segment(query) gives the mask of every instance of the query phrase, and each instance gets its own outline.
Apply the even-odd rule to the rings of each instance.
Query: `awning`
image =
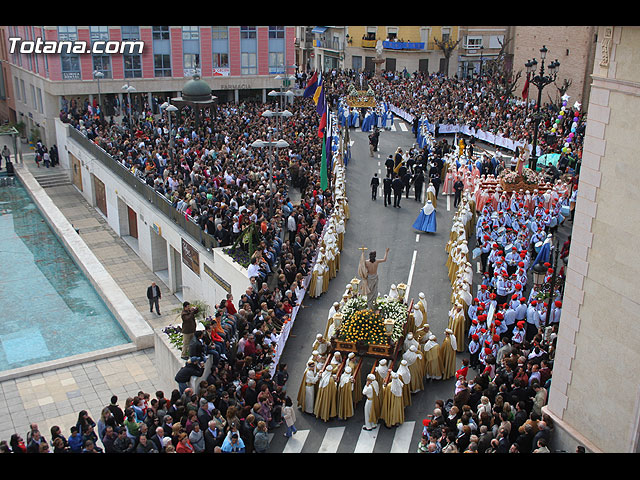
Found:
[[[317,26],[312,29],[312,33],[316,34],[320,34],[325,33],[328,27],[324,26]]]

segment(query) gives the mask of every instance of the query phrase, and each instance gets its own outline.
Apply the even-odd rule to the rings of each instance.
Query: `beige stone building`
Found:
[[[383,49],[380,56],[384,61],[381,65],[380,69],[402,72],[405,68],[409,74],[416,71],[429,72],[445,72],[446,62],[442,50],[436,45],[435,40],[449,40],[455,43],[459,35],[459,26],[372,26],[362,25],[345,27],[344,69],[365,70],[374,70],[374,60],[377,56],[376,47],[378,41],[382,42]],[[450,57],[447,73],[452,76],[457,72],[457,48]]]
[[[640,191],[637,176],[636,140],[640,129],[640,65],[635,59],[640,48],[640,27],[634,26],[597,27],[597,45],[590,83],[591,87],[586,134],[563,306],[552,383],[546,411],[555,421],[554,448],[574,451],[577,444],[582,444],[591,452],[639,453],[640,399],[640,382],[635,368],[640,362],[640,298],[638,284],[640,276]]]
[[[521,70],[522,75],[514,92],[516,96],[521,96],[526,76],[525,62],[534,58],[538,61],[537,73],[541,66],[540,50],[544,45],[548,50],[545,68],[552,61],[558,60],[560,67],[555,85],[561,87],[565,79],[571,82],[566,93],[571,97],[570,102],[578,101],[586,107],[589,101],[590,76],[593,71],[593,62],[597,36],[597,26],[555,26],[518,26],[513,29],[513,45],[512,70],[514,74]],[[559,102],[561,95],[553,83],[543,89],[541,103]],[[537,99],[538,93],[537,87],[531,85],[529,92],[529,99]]]

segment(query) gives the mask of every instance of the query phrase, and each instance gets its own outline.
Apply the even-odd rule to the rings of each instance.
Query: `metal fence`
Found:
[[[76,129],[70,126],[69,130],[69,136],[87,151],[97,160],[111,171],[121,180],[162,213],[166,217],[178,226],[196,241],[208,249],[219,247],[218,241],[211,235],[207,233],[196,223],[191,218],[177,210],[168,199],[137,177],[126,167]]]

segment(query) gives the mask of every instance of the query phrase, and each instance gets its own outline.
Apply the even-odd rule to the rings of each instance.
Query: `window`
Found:
[[[269,73],[272,74],[280,73],[284,73],[284,52],[269,52]]]
[[[364,40],[376,40],[377,28],[378,27],[367,27],[367,28]]]
[[[90,39],[91,43],[95,43],[97,41],[109,41],[109,31],[107,26],[90,26]]]
[[[127,55],[123,55],[124,63],[124,78],[141,78],[142,76],[141,55]]]
[[[256,27],[254,26],[241,26],[240,33],[241,31],[241,39],[255,39],[256,37]]]
[[[257,74],[257,57],[256,53],[243,52],[241,55],[241,75],[253,75]]]
[[[76,41],[78,37],[77,32],[77,26],[58,26],[58,41]]]
[[[213,68],[229,68],[228,40],[228,30],[227,26],[212,26],[212,64]]]
[[[283,26],[269,26],[269,38],[272,39],[284,39],[285,37],[285,31]]]
[[[213,62],[213,67],[216,68],[228,68],[229,66],[229,57],[227,53],[214,53],[212,58]]]
[[[390,41],[391,40],[397,39],[398,29],[397,27],[387,27],[387,37]]]
[[[112,78],[111,66],[110,61],[110,55],[93,55],[93,71],[98,71],[104,73],[104,78],[108,78],[108,79]]]
[[[14,77],[14,84],[15,84],[14,88],[16,100],[20,101],[21,99],[20,91],[19,86],[19,81],[17,77]]]
[[[142,62],[140,54],[123,54],[124,68],[124,78],[142,78]],[[122,41],[136,41],[140,40],[140,35],[139,26],[126,25],[121,27],[122,37]]]
[[[466,48],[471,49],[479,48],[483,45],[482,37],[476,37],[468,36],[466,39]]]
[[[121,27],[122,39],[124,41],[135,41],[140,40],[139,26],[134,26],[128,25]]]
[[[228,31],[227,26],[212,26],[211,29],[212,35],[212,39],[215,40],[227,40],[228,38]]]
[[[189,74],[192,75],[197,72],[199,73],[200,62],[199,59],[199,54],[185,53],[183,56],[183,67],[185,71],[185,75]]]
[[[80,60],[78,55],[62,53],[61,56],[61,68],[62,76],[63,80],[79,80],[81,77],[80,72]]]
[[[152,38],[155,40],[169,40],[170,38],[169,27],[167,26],[153,26],[152,29]]]
[[[60,55],[61,61],[61,71],[63,80],[78,80],[81,78],[80,69],[80,60],[78,54],[66,53],[64,49]],[[78,38],[76,26],[58,26],[58,40],[62,42],[63,41],[72,42],[77,41]]]
[[[155,77],[171,77],[172,74],[171,69],[170,55],[166,54],[154,54],[154,73]]]
[[[442,42],[446,43],[447,42],[450,40],[450,32],[451,32],[450,28],[447,28],[443,27],[441,32],[442,34]]]
[[[40,88],[37,88],[38,109],[38,110],[40,113],[44,113],[43,111],[43,107],[42,92]]]
[[[197,26],[183,26],[182,29],[182,36],[183,40],[198,40],[199,38],[199,27]]]
[[[269,26],[268,45],[269,43],[268,63],[269,73],[271,74],[284,73],[285,59],[285,42],[284,27],[276,26]]]

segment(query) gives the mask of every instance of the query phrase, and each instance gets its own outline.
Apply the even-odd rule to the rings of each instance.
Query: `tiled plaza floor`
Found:
[[[68,436],[70,427],[75,425],[80,410],[87,410],[97,424],[102,408],[108,404],[112,395],[117,395],[121,406],[125,404],[126,398],[135,395],[141,390],[153,396],[158,389],[168,394],[178,385],[158,385],[158,375],[154,362],[154,348],[108,358],[86,362],[76,365],[5,381],[0,384],[0,410],[6,413],[0,417],[0,440],[9,440],[13,433],[18,433],[25,439],[30,423],[37,423],[45,438],[50,439],[50,426],[59,425],[64,434]],[[177,322],[177,314],[171,311],[180,307],[180,301],[173,295],[169,294],[161,279],[148,268],[126,242],[116,234],[97,210],[87,203],[83,196],[71,184],[46,188],[46,192],[72,225],[77,228],[81,237],[105,267],[133,304],[154,329]],[[161,316],[149,312],[146,290],[153,280],[164,290],[160,304]],[[37,168],[30,154],[25,154],[24,164],[34,176],[43,174],[43,167]],[[61,168],[50,169],[60,174]]]

